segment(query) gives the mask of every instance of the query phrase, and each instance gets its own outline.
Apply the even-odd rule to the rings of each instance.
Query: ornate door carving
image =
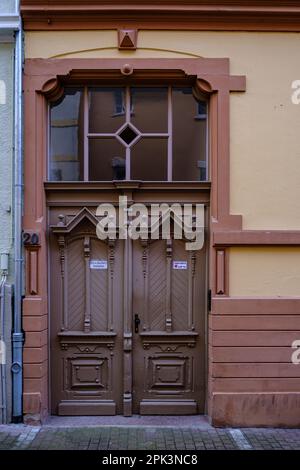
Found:
[[[109,415],[122,412],[120,395],[122,368],[121,334],[122,330],[122,293],[121,283],[123,267],[123,246],[118,241],[102,242],[96,236],[95,227],[98,221],[90,211],[83,209],[68,223],[61,219],[58,225],[53,228],[51,267],[51,339],[52,413],[63,415]]]
[[[205,327],[205,279],[206,263],[204,249],[197,252],[186,251],[184,240],[156,240],[148,242],[134,242],[133,281],[133,316],[140,321],[135,329],[133,345],[134,351],[133,386],[134,412],[144,414],[185,414],[200,413],[204,411]]]
[[[205,249],[195,252],[185,251],[185,240],[129,240],[101,241],[96,236],[96,227],[98,220],[88,208],[72,211],[71,215],[59,216],[59,222],[51,227],[50,245],[51,257],[50,276],[51,294],[50,298],[52,410],[54,414],[67,415],[150,414],[187,414],[204,412],[205,352],[205,285],[206,263]]]

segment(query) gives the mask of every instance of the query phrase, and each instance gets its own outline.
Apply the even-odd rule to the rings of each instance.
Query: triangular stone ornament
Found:
[[[118,45],[119,49],[132,50],[136,49],[137,45],[137,30],[118,30]]]

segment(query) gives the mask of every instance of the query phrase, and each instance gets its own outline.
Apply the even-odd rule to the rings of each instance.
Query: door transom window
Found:
[[[192,86],[169,86],[149,87],[128,86],[126,87],[100,87],[66,88],[63,97],[58,101],[50,105],[49,172],[49,180],[54,181],[101,181],[124,180],[159,181],[204,181],[208,180],[207,155],[207,103],[205,99],[199,101],[194,97]]]

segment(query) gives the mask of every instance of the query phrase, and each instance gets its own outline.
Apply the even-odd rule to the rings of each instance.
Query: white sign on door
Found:
[[[173,269],[180,270],[186,270],[187,268],[187,261],[173,261]]]
[[[92,259],[91,261],[90,259],[90,269],[102,270],[106,270],[107,268],[107,260]]]

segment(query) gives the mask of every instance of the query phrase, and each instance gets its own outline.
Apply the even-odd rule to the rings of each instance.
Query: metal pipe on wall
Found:
[[[2,355],[6,352],[2,350],[5,346],[5,287],[7,276],[7,274],[3,272],[0,285],[0,340],[4,343],[1,343],[1,354]],[[0,365],[1,369],[1,402],[2,418],[1,423],[6,425],[7,421],[7,396],[6,367],[5,360],[3,363],[3,357],[1,357],[1,361]]]
[[[0,333],[1,359],[0,363],[1,373],[1,402],[2,418],[1,423],[6,425],[7,421],[7,386],[6,353],[6,347],[5,324],[6,319],[5,308],[6,302],[5,295],[6,283],[8,275],[9,267],[9,252],[5,250],[0,253],[0,269],[1,273],[0,294]]]
[[[14,213],[14,248],[15,252],[14,269],[15,284],[14,295],[13,330],[12,337],[12,391],[13,395],[12,406],[12,422],[22,422],[23,409],[22,405],[23,399],[23,343],[24,337],[22,329],[22,272],[23,268],[22,245],[22,208],[23,186],[23,160],[22,137],[22,75],[23,55],[22,51],[23,45],[21,24],[19,30],[15,32],[15,56],[14,79],[15,90],[14,111]],[[19,11],[19,2],[16,3]]]

